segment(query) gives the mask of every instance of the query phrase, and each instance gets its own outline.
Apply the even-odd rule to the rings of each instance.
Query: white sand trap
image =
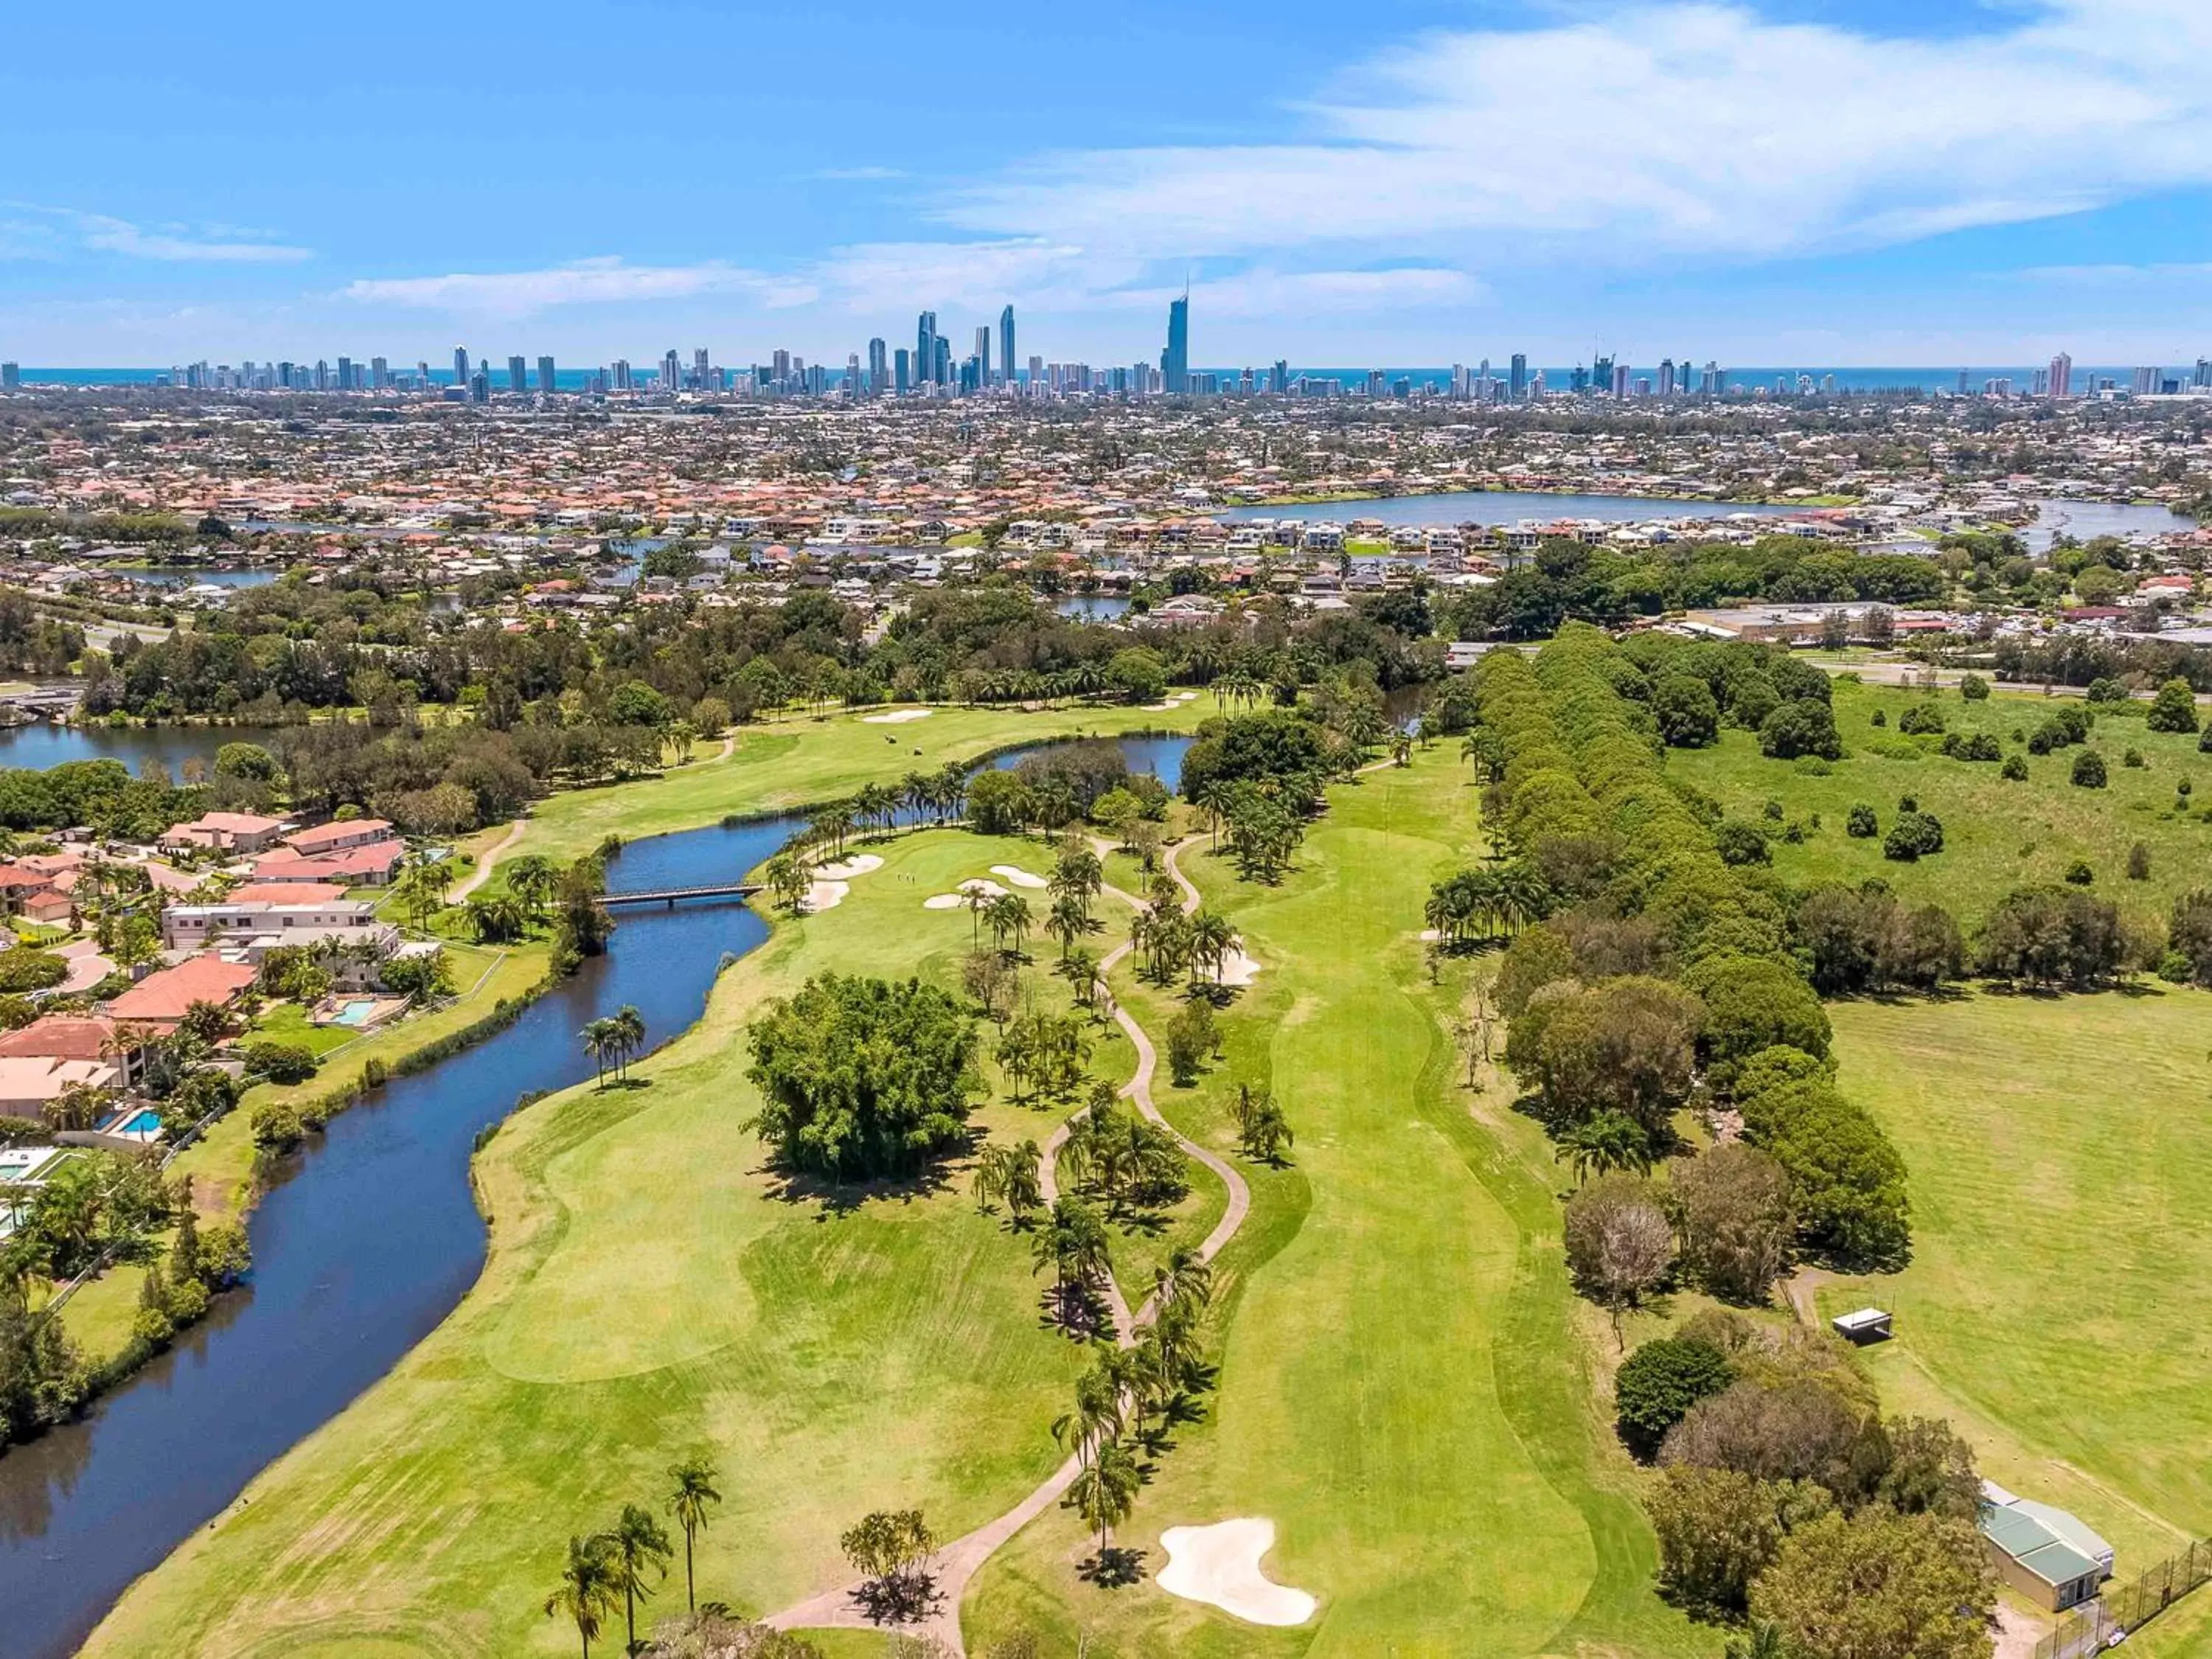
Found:
[[[1049,884],[1048,880],[1020,867],[1008,865],[991,866],[992,874],[1003,878],[1014,887],[1037,890],[1046,889]]]
[[[881,868],[885,861],[879,856],[864,854],[856,855],[844,861],[817,866],[816,873],[824,879],[834,882],[844,882]]]
[[[986,898],[994,898],[1005,896],[1007,890],[995,882],[981,878],[973,878],[960,884],[959,890],[955,893],[934,896],[924,901],[925,908],[943,910],[966,907],[971,894],[980,894]]]
[[[1440,941],[1442,936],[1440,931],[1435,928],[1423,929],[1419,936],[1421,942],[1431,943]]]
[[[1169,1528],[1160,1538],[1170,1561],[1157,1577],[1158,1586],[1173,1595],[1213,1606],[1248,1622],[1272,1627],[1304,1625],[1316,1611],[1316,1599],[1307,1592],[1269,1582],[1260,1564],[1274,1542],[1275,1527],[1271,1519],[1247,1517],[1207,1526]]]
[[[863,717],[863,723],[891,725],[902,724],[928,717],[933,711],[927,708],[903,709],[876,715]]]
[[[819,913],[836,907],[849,893],[849,884],[842,881],[817,879],[811,884],[808,897],[808,913]]]
[[[1227,987],[1249,986],[1261,969],[1261,963],[1240,949],[1231,952],[1224,957],[1218,981]]]

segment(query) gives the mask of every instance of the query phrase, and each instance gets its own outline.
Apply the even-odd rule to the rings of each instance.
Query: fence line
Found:
[[[2033,1659],[2083,1659],[2104,1648],[2114,1637],[2133,1632],[2212,1577],[2212,1540],[2192,1541],[2185,1550],[2152,1566],[2129,1584],[2106,1593],[2087,1607],[2072,1613],[2036,1646]]]

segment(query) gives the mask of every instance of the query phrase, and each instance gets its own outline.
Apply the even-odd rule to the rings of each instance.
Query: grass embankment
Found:
[[[1012,746],[1076,737],[1190,729],[1221,708],[1209,691],[1166,708],[1080,704],[1038,708],[933,707],[921,719],[874,724],[869,717],[898,710],[856,711],[817,720],[797,716],[738,728],[731,759],[696,762],[653,780],[560,793],[537,805],[524,834],[507,855],[538,854],[566,860],[588,853],[613,834],[629,840],[711,824],[732,811],[763,813],[834,800],[870,782],[895,784],[904,773],[971,761]]]
[[[2011,734],[2032,732],[2063,700],[2002,690],[1978,705],[1958,696],[1844,683],[1834,686],[1834,713],[1848,754],[1824,776],[1761,756],[1754,733],[1729,729],[1714,749],[1668,751],[1669,770],[1720,800],[1731,817],[1784,827],[1760,816],[1767,800],[1779,800],[1791,819],[1819,812],[1822,824],[1800,845],[1772,839],[1774,870],[1791,884],[1881,878],[1908,903],[1943,903],[1970,929],[2006,891],[2025,884],[2057,882],[2077,858],[2092,867],[2094,890],[2133,914],[2163,918],[2175,896],[2205,882],[2212,841],[2212,757],[2197,753],[2196,735],[2149,732],[2142,717],[2100,712],[2088,744],[2105,757],[2109,785],[2102,789],[2076,787],[2069,781],[2077,747],[2033,757]],[[1908,793],[1943,823],[1945,851],[1913,864],[1886,860],[1880,838],[1852,839],[1844,831],[1850,807],[1861,801],[1874,807],[1885,833]],[[1902,711],[1920,702],[1934,702],[1952,731],[1996,734],[2006,755],[2021,755],[2030,773],[2025,781],[2003,781],[1998,763],[1949,760],[1933,751],[1941,738],[1901,738],[1895,729]],[[2140,841],[2152,854],[2148,880],[2126,878],[2128,853]],[[2176,811],[2177,783],[2185,779],[2207,793],[2189,811]],[[2122,764],[2127,749],[2137,748],[2147,763],[2138,769]],[[1887,727],[1871,726],[1875,710],[1887,713]],[[1875,752],[1877,742],[1898,750],[1889,756]]]
[[[1091,1547],[1070,1514],[1050,1512],[983,1567],[969,1593],[970,1647],[1025,1625],[1111,1656],[1431,1655],[1604,1652],[1654,1655],[1714,1651],[1719,1643],[1662,1606],[1650,1589],[1655,1553],[1621,1458],[1596,1419],[1577,1312],[1559,1255],[1556,1170],[1534,1125],[1471,1111],[1448,1030],[1464,965],[1430,984],[1417,934],[1428,884],[1476,846],[1474,789],[1443,748],[1340,790],[1279,889],[1243,886],[1199,844],[1181,862],[1263,965],[1258,981],[1224,1019],[1225,1055],[1194,1089],[1156,1082],[1154,1098],[1190,1138],[1231,1154],[1236,1084],[1271,1084],[1299,1137],[1285,1170],[1244,1167],[1253,1188],[1253,1212],[1218,1264],[1220,1383],[1203,1424],[1184,1430],[1120,1536],[1158,1572],[1163,1528],[1264,1515],[1278,1526],[1268,1575],[1318,1595],[1321,1613],[1304,1629],[1262,1630],[1144,1584],[1113,1592],[1091,1589],[1074,1571]],[[1163,1030],[1172,1002],[1124,970],[1115,989],[1150,1031]]]
[[[316,1077],[300,1085],[258,1085],[246,1091],[238,1107],[176,1159],[170,1176],[190,1176],[195,1207],[203,1219],[236,1214],[249,1206],[253,1193],[256,1152],[251,1133],[254,1109],[271,1102],[298,1105],[328,1096],[348,1093],[359,1085],[372,1058],[394,1070],[404,1057],[490,1016],[500,1000],[525,999],[545,978],[550,947],[542,942],[499,950],[447,943],[458,996],[446,1006],[422,1013],[325,1052]],[[113,1267],[76,1292],[62,1310],[65,1328],[89,1360],[99,1363],[120,1352],[129,1340],[145,1270],[140,1265]],[[168,1236],[154,1240],[155,1251],[166,1259]],[[281,1030],[262,1034],[286,1041],[297,1040]]]
[[[1863,1356],[1893,1408],[1947,1416],[1974,1442],[1983,1471],[2010,1489],[2071,1509],[2115,1544],[2124,1579],[2212,1528],[2212,1339],[2201,1314],[2212,1279],[2212,1142],[2204,1135],[2204,1033],[2212,1027],[2212,994],[2164,987],[2141,994],[2054,998],[1977,994],[1950,1002],[1845,1003],[1831,1006],[1844,1086],[1877,1115],[1907,1160],[1914,1210],[1915,1258],[1899,1275],[1823,1285],[1817,1297],[1824,1317],[1872,1303],[1896,1312],[1896,1339]]]
[[[477,1164],[494,1235],[484,1275],[453,1316],[347,1412],[265,1472],[232,1509],[131,1591],[92,1641],[92,1653],[304,1654],[569,1653],[576,1634],[542,1615],[568,1534],[609,1524],[626,1500],[656,1504],[667,1464],[702,1446],[719,1459],[728,1503],[700,1541],[700,1594],[764,1611],[843,1580],[836,1534],[872,1507],[921,1504],[945,1536],[981,1522],[1042,1478],[1060,1458],[1047,1433],[1085,1357],[1042,1322],[1028,1241],[975,1209],[962,1166],[945,1186],[831,1201],[784,1194],[742,1123],[755,1109],[742,1033],[762,1001],[824,969],[950,979],[970,946],[972,918],[921,902],[1000,862],[1038,867],[1037,844],[928,830],[876,846],[886,866],[854,881],[842,906],[776,932],[720,979],[700,1026],[632,1071],[633,1088],[566,1091],[517,1115]],[[992,1136],[1042,1138],[1059,1114],[996,1101],[978,1115]],[[1120,1080],[1133,1065],[1127,1041],[1101,1030],[1093,1070]],[[1032,978],[1046,1006],[1066,1000],[1041,960]]]

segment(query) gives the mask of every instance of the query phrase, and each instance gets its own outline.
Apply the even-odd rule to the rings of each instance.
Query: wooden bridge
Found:
[[[609,906],[663,902],[671,909],[678,901],[731,897],[745,899],[761,890],[759,884],[731,883],[664,888],[604,894],[602,902]]]

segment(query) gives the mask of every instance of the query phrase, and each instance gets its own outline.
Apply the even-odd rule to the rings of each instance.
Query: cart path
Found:
[[[897,1629],[939,1641],[951,1655],[965,1657],[959,1610],[969,1583],[992,1554],[1065,1495],[1080,1471],[1079,1459],[1072,1455],[1015,1507],[940,1549],[933,1576],[936,1596],[927,1615]],[[1198,1249],[1201,1260],[1210,1262],[1239,1231],[1250,1210],[1250,1191],[1242,1175],[1224,1158],[1184,1137],[1156,1108],[1150,1089],[1157,1067],[1157,1049],[1142,1027],[1105,989],[1106,975],[1132,951],[1133,942],[1126,940],[1099,962],[1098,990],[1107,997],[1114,1018],[1136,1050],[1137,1066],[1121,1094],[1173,1138],[1183,1152],[1216,1175],[1228,1194],[1223,1216]],[[771,1614],[763,1622],[782,1631],[832,1627],[878,1629],[857,1598],[862,1582],[854,1581]],[[1128,1348],[1158,1310],[1152,1298],[1133,1315],[1109,1274],[1107,1288],[1120,1346]],[[1048,1205],[1057,1196],[1056,1158],[1080,1111],[1058,1127],[1042,1150],[1040,1183]],[[1202,897],[1176,861],[1185,842],[1167,851],[1164,867],[1182,891],[1184,915],[1196,911]],[[1108,884],[1103,891],[1138,910],[1144,901]]]
[[[516,844],[524,834],[530,821],[526,817],[518,816],[503,838],[485,851],[473,873],[448,896],[447,904],[457,904],[465,900],[489,881],[500,859]]]

